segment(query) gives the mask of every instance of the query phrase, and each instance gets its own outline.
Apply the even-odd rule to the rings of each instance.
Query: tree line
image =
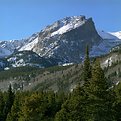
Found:
[[[26,92],[13,92],[10,84],[9,88],[7,92],[0,92],[0,121],[120,121],[121,119],[121,86],[120,82],[119,84],[115,86],[111,86],[106,77],[105,76],[104,72],[100,66],[100,64],[98,60],[96,60],[92,65],[90,61],[88,48],[87,46],[83,70],[83,80],[86,82],[81,87],[79,83],[77,86],[72,92],[66,93],[62,91],[56,93],[50,90],[50,91]]]

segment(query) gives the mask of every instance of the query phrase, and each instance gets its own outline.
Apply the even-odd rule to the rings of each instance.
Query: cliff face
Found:
[[[57,58],[61,60],[65,63],[66,62],[80,62],[83,58],[85,50],[86,45],[88,44],[90,47],[90,48],[94,45],[96,45],[100,43],[102,39],[98,34],[95,28],[95,27],[94,23],[90,17],[90,19],[86,19],[83,16],[79,18],[72,18],[79,21],[75,22],[74,20],[73,22],[68,20],[67,18],[65,23],[62,27],[62,23],[59,21],[54,24],[53,25],[46,28],[45,29],[45,30],[39,33],[38,42],[32,50],[41,56],[48,57],[52,57]]]
[[[64,55],[66,59],[67,56],[67,60],[74,62],[78,62],[82,59],[83,59],[85,53],[85,49],[86,45],[89,45],[90,49],[91,51],[91,49],[94,45],[98,45],[101,42],[102,38],[98,35],[93,22],[92,19],[88,19],[90,20],[87,20],[85,24],[64,34],[61,36],[60,40],[65,40],[68,42],[63,46],[65,47],[61,46],[58,53],[62,54],[61,55],[60,57]],[[66,52],[68,53],[65,53]]]
[[[32,51],[39,55],[40,57],[44,57],[45,59],[52,58],[59,61],[58,62],[59,64],[68,63],[77,63],[83,60],[84,58],[85,48],[87,44],[89,45],[90,53],[91,57],[103,55],[110,52],[111,48],[112,48],[120,44],[121,44],[121,40],[116,37],[110,34],[103,31],[97,31],[93,22],[92,18],[87,19],[85,16],[73,16],[71,17],[67,17],[63,19],[57,21],[41,30],[40,32],[34,34],[30,37],[25,39],[20,40],[0,41],[0,57],[3,57],[8,56],[12,54],[17,51]]]

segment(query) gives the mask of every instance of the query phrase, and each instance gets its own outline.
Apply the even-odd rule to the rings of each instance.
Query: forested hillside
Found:
[[[0,121],[120,121],[121,115],[121,93],[120,95],[121,89],[121,84],[120,82],[116,85],[111,86],[109,79],[106,78],[105,74],[100,65],[100,61],[96,60],[92,63],[90,61],[88,49],[88,47],[87,46],[86,54],[83,67],[83,71],[81,73],[80,78],[84,80],[84,84],[82,85],[79,81],[76,87],[73,91],[69,92],[62,90],[55,92],[51,90],[26,91],[13,91],[10,84],[8,91],[4,92],[0,92]]]

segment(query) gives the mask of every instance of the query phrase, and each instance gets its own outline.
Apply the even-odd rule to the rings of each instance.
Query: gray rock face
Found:
[[[110,39],[107,39],[107,34],[105,32],[97,33],[94,23],[92,19],[93,18],[86,19],[86,17],[84,16],[75,16],[71,17],[67,17],[63,19],[57,21],[51,25],[48,26],[39,32],[34,34],[30,37],[26,39],[21,40],[7,41],[0,41],[0,56],[7,56],[13,53],[15,51],[13,50],[22,51],[32,51],[39,55],[40,57],[49,58],[55,58],[63,63],[77,63],[83,60],[86,46],[88,44],[90,48],[90,56],[98,56],[103,55],[109,52],[111,48],[119,44],[121,44],[120,40],[112,39],[111,40],[112,36],[110,36]],[[109,33],[108,36],[109,38]]]
[[[34,47],[33,50],[35,52],[41,56],[44,57],[52,57],[60,59],[65,63],[66,62],[80,62],[84,55],[86,45],[88,44],[90,47],[90,49],[93,45],[98,44],[100,43],[102,39],[98,34],[95,28],[94,23],[91,18],[87,19],[86,20],[84,16],[79,16],[81,17],[77,17],[67,18],[54,23],[53,25],[46,28],[42,31],[39,33],[38,42]]]
[[[36,39],[38,35],[38,33],[33,34],[31,37],[25,39],[17,40],[12,40],[4,41],[0,41],[0,58],[6,57],[12,54],[20,49],[25,45],[29,44],[30,43]]]
[[[60,63],[72,62],[75,63],[80,62],[84,55],[85,48],[86,44],[89,44],[91,48],[95,43],[97,44],[101,41],[101,37],[97,34],[94,24],[91,18],[90,19],[86,19],[85,16],[74,16],[72,17],[67,17],[63,19],[58,21],[42,30],[41,32],[33,34],[32,36],[26,39],[20,40],[1,41],[0,43],[1,51],[1,57],[8,56],[16,51],[32,51],[36,53],[42,57],[47,58],[55,58],[60,61],[58,62]]]
[[[19,51],[21,52],[17,52],[6,58],[6,60],[9,64],[8,68],[9,66],[9,68],[18,67],[27,66],[36,67],[43,68],[52,66],[57,65],[58,65],[58,62],[59,60],[51,58],[47,58],[41,57],[39,55],[32,51]]]

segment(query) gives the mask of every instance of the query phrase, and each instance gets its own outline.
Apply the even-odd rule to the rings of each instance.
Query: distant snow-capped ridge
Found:
[[[98,34],[104,39],[119,39],[117,37],[112,35],[109,33],[102,30],[97,30]]]
[[[5,57],[10,55],[15,51],[16,51],[20,50],[23,46],[28,44],[34,41],[35,39],[36,37],[37,39],[38,33],[33,34],[31,37],[25,39],[17,40],[12,40],[4,41],[0,41],[0,58]]]
[[[94,57],[94,56],[98,56],[103,55],[110,52],[112,49],[114,47],[121,44],[121,40],[120,39],[118,35],[117,37],[114,33],[108,32],[106,32],[102,30],[101,32],[101,30],[97,30],[98,34],[103,38],[103,40],[100,44],[96,45],[94,45],[91,49],[90,55]],[[118,33],[120,32],[115,32]]]
[[[4,57],[9,55],[13,53],[15,49],[16,50],[19,49],[23,44],[23,40],[19,41],[21,40],[9,40],[7,41],[0,41],[0,57]]]
[[[101,30],[97,30],[98,34],[104,39],[112,39],[116,40],[117,39],[121,39],[121,31],[119,32],[113,32],[115,33],[111,32],[106,32],[102,30],[101,32]]]
[[[115,36],[119,39],[121,39],[121,31],[117,31],[119,32],[111,32],[109,33]]]

